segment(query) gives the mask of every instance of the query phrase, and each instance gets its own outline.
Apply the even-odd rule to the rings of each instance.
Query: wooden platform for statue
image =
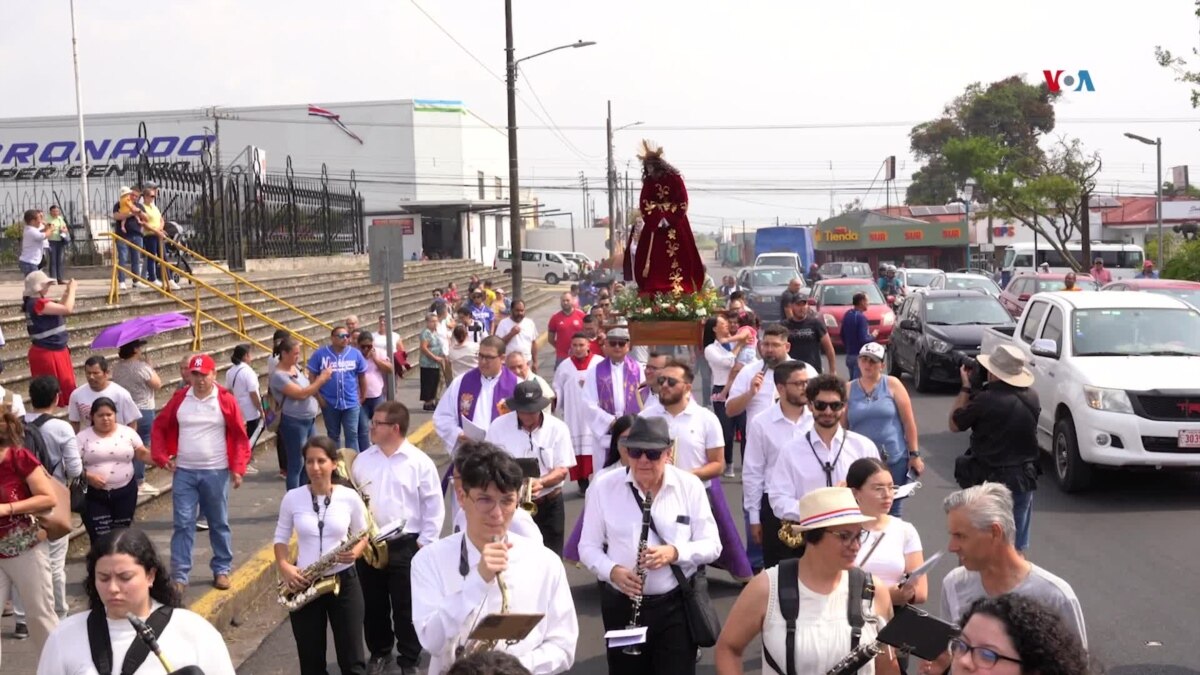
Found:
[[[702,344],[704,326],[704,322],[699,320],[683,320],[675,321],[665,320],[663,321],[628,321],[627,326],[633,344],[643,346],[675,346],[698,347]]]

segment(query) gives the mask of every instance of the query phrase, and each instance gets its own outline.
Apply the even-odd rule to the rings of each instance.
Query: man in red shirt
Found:
[[[570,352],[572,337],[583,328],[584,313],[574,305],[574,298],[570,292],[564,292],[560,298],[560,311],[555,313],[550,319],[547,330],[549,340],[554,344],[556,352],[556,367],[569,356]]]

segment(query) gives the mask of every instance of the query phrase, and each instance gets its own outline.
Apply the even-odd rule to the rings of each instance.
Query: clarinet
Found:
[[[832,668],[827,671],[826,675],[853,675],[878,655],[883,650],[883,643],[873,641],[861,645],[852,651]]]
[[[643,597],[647,571],[642,563],[642,555],[647,548],[649,532],[651,524],[651,516],[652,494],[648,492],[642,504],[642,524],[638,548],[638,556],[634,570],[643,586],[643,592],[632,598],[632,614],[627,628],[639,628],[639,621],[640,609]],[[640,645],[630,645],[623,650],[624,655],[642,655]]]

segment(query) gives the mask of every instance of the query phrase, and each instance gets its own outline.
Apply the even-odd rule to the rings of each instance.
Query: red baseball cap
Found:
[[[190,364],[190,372],[200,372],[201,374],[208,375],[213,373],[215,369],[215,364],[212,358],[206,354],[201,354],[192,358]]]

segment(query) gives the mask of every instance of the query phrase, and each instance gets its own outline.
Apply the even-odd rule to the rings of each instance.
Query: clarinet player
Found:
[[[334,472],[339,455],[333,440],[324,436],[315,436],[306,443],[302,453],[309,484],[288,491],[281,502],[274,542],[274,551],[280,579],[291,591],[299,591],[310,584],[303,571],[352,537],[366,532],[366,508],[354,489],[335,483]],[[338,552],[328,569],[314,571],[318,578],[337,576],[340,593],[326,593],[289,613],[289,618],[296,643],[301,675],[326,675],[326,627],[332,630],[339,671],[347,675],[366,675],[366,657],[363,645],[363,597],[354,563],[368,544],[365,538],[360,538],[350,551]],[[289,561],[289,541],[294,531],[297,537],[298,556],[295,565]]]
[[[697,477],[670,464],[672,443],[665,419],[638,417],[623,444],[629,456],[629,471],[610,471],[595,479],[588,491],[579,550],[582,563],[605,584],[600,604],[605,631],[628,628],[634,615],[634,598],[640,598],[638,624],[647,628],[646,641],[636,654],[629,654],[619,647],[607,650],[608,671],[614,675],[690,675],[695,674],[697,646],[689,633],[681,590],[671,566],[676,564],[692,584],[699,568],[718,559],[722,546],[705,487]],[[648,495],[651,499],[651,528],[646,541],[641,543],[642,504]],[[644,583],[638,571],[645,570]]]
[[[515,656],[532,675],[547,675],[569,671],[573,664],[579,629],[574,604],[563,564],[556,554],[536,541],[513,533],[508,527],[517,509],[524,477],[519,464],[503,450],[489,443],[465,443],[459,451],[466,456],[458,470],[457,497],[466,515],[466,528],[421,549],[412,561],[413,606],[412,618],[420,643],[431,654],[430,675],[444,675],[456,659],[482,651],[501,650]],[[471,641],[467,638],[480,619],[494,613],[537,614],[544,615],[528,635],[514,644]]]

